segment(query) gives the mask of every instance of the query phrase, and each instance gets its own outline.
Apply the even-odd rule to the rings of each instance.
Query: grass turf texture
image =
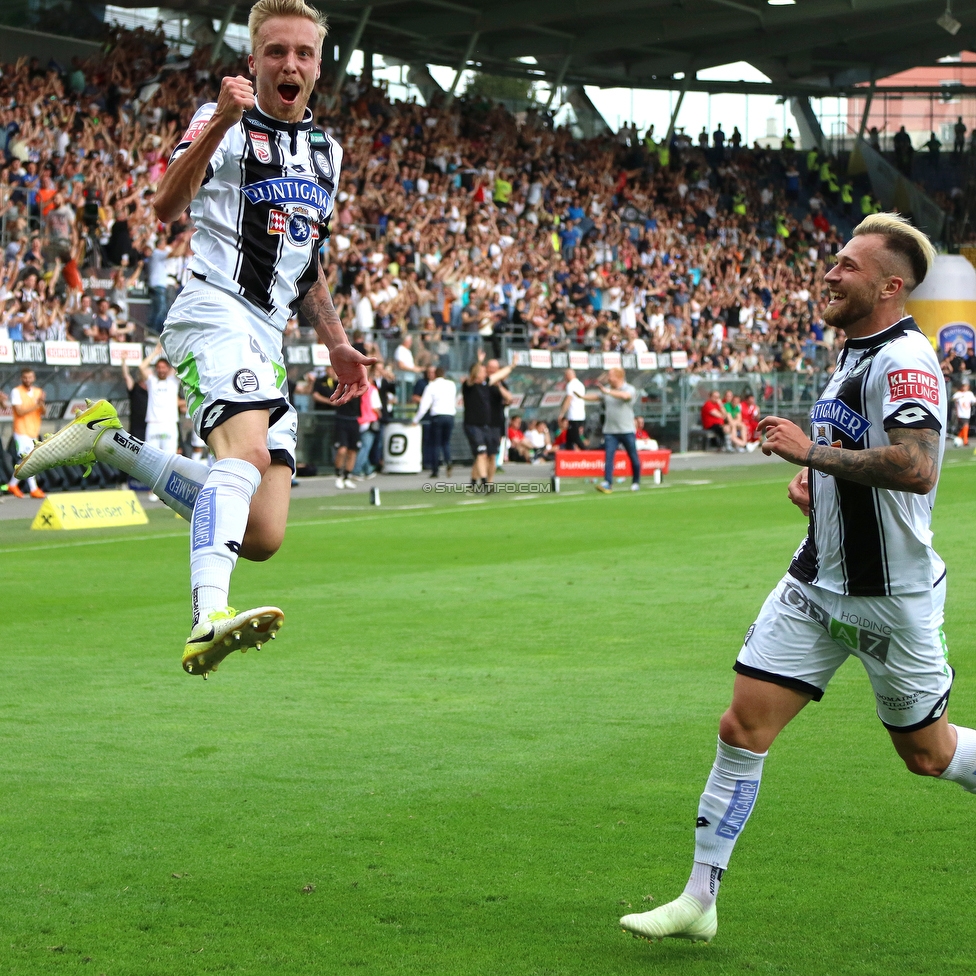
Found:
[[[576,494],[516,501],[384,493],[385,507],[370,510],[359,497],[295,500],[287,542],[271,564],[239,566],[232,596],[237,607],[280,601],[287,623],[274,647],[229,658],[207,684],[179,671],[187,625],[186,525],[159,511],[144,528],[86,533],[28,533],[26,523],[0,522],[0,589],[6,605],[0,709],[0,973],[211,974],[615,974],[780,973],[973,973],[973,798],[954,785],[915,778],[903,770],[877,720],[867,679],[856,660],[841,669],[822,704],[809,707],[774,745],[755,814],[739,844],[719,902],[719,935],[711,946],[633,941],[618,930],[618,915],[653,907],[679,894],[690,866],[697,798],[713,757],[717,718],[727,702],[738,643],[803,533],[802,519],[785,500],[787,466],[687,476],[712,482],[602,496],[567,483]],[[946,466],[936,513],[936,544],[950,566],[946,632],[957,677],[950,715],[962,724],[976,725],[976,666],[972,637],[976,464],[967,459]]]

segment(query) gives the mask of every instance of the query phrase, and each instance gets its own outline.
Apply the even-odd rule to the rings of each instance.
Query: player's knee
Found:
[[[271,466],[271,458],[269,450],[264,446],[256,445],[240,451],[237,456],[253,465],[260,473],[263,477]]]
[[[727,745],[752,750],[756,729],[737,712],[733,708],[729,708],[721,718],[719,726],[719,736]]]
[[[919,776],[939,777],[949,765],[939,757],[927,752],[922,752],[903,754],[902,758],[908,770],[912,773]]]
[[[240,556],[250,561],[267,561],[279,550],[283,540],[283,535],[272,533],[253,533],[249,531],[241,545]]]

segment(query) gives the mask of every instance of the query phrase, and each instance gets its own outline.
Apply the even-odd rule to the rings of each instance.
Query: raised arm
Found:
[[[789,461],[849,481],[877,488],[923,494],[930,492],[937,482],[940,438],[939,432],[931,429],[897,428],[888,431],[889,446],[856,450],[814,444],[796,424],[782,418],[770,417],[762,420],[757,428],[764,434],[762,449],[765,455],[775,454]]]
[[[170,165],[161,181],[152,205],[158,218],[165,223],[173,221],[185,211],[202,186],[211,160],[227,132],[240,121],[244,111],[254,107],[255,101],[252,83],[242,76],[233,77],[227,76],[222,81],[215,112],[203,130],[193,140],[185,151]]]

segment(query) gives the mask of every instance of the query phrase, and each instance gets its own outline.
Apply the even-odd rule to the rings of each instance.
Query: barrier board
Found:
[[[128,490],[107,490],[103,491],[73,492],[53,495],[45,499],[31,526],[31,530],[72,530],[146,524],[149,520],[134,491]]]
[[[556,451],[553,471],[555,477],[602,477],[604,473],[605,452],[601,450],[586,450],[582,451]],[[650,451],[638,450],[642,476],[659,470],[662,474],[668,474],[671,450],[662,450]],[[614,460],[614,477],[625,477],[631,475],[631,467],[629,458],[623,450],[617,450]]]

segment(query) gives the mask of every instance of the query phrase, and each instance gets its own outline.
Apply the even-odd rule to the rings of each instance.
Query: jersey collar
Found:
[[[249,115],[254,112],[259,116],[262,123],[276,130],[286,132],[290,132],[294,130],[306,130],[312,128],[313,119],[311,110],[306,108],[304,117],[301,121],[294,123],[284,122],[270,116],[262,110],[255,99],[255,107],[244,115]]]
[[[844,348],[851,349],[866,349],[883,344],[901,334],[908,331],[921,332],[911,315],[907,315],[882,332],[868,336],[856,338],[847,338]]]

